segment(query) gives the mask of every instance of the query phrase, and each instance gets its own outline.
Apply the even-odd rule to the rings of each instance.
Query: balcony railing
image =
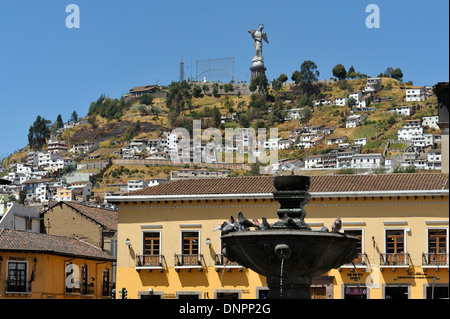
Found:
[[[200,272],[203,267],[203,255],[201,254],[175,254],[174,263],[175,261],[175,269],[186,268],[188,269],[193,268],[198,268]]]
[[[410,258],[409,253],[380,253],[380,266],[383,267],[403,267],[408,268],[410,265]]]
[[[83,285],[76,287],[74,287],[70,288],[66,286],[66,294],[83,295],[95,295],[95,287],[93,284],[89,284],[87,285]]]
[[[166,264],[164,255],[136,255],[135,262],[136,260],[136,269],[162,269],[166,267]]]
[[[447,253],[423,253],[422,256],[422,266],[441,267],[448,267],[449,265],[449,254]]]
[[[27,281],[25,284],[24,282],[10,281],[8,280],[6,284],[6,287],[5,292],[7,293],[20,294],[24,294],[31,293],[31,285],[32,281]]]
[[[368,263],[368,258],[366,253],[359,253],[357,257],[350,263],[345,264],[341,267],[349,268],[358,267],[366,267]]]
[[[243,268],[243,266],[236,262],[231,262],[233,261],[228,260],[228,258],[221,254],[216,254],[214,257],[216,270],[218,268]]]

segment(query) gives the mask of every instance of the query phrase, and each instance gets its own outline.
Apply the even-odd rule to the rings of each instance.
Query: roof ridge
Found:
[[[425,190],[441,190],[446,185],[445,183],[448,179],[448,174],[438,173],[397,173],[395,174],[370,174],[362,175],[358,174],[336,175],[311,175],[311,185],[310,192],[314,193],[331,192],[361,192],[380,191]],[[245,176],[235,177],[213,178],[177,179],[157,186],[153,186],[127,193],[123,196],[155,196],[178,195],[223,194],[245,194],[270,193],[275,190],[272,182],[273,176]]]

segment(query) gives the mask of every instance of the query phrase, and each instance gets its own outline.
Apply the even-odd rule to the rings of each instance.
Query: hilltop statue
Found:
[[[253,41],[255,48],[255,55],[252,60],[252,65],[251,69],[252,73],[250,78],[253,79],[257,76],[265,73],[266,68],[264,66],[264,60],[262,56],[262,40],[269,44],[268,40],[267,35],[264,31],[263,33],[264,25],[260,23],[257,30],[252,29],[247,32],[252,35]]]
[[[267,34],[262,32],[263,28],[264,30],[264,26],[265,25],[261,24],[258,26],[258,30],[254,30],[254,29],[248,31],[252,36],[254,45],[255,47],[255,55],[252,61],[255,62],[259,62],[259,61],[263,63],[262,50],[262,40],[263,40],[267,43],[269,43],[267,38]]]

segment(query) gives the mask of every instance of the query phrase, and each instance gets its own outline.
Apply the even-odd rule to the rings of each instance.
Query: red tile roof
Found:
[[[340,192],[376,192],[427,190],[437,190],[448,189],[448,174],[431,174],[384,174],[362,175],[337,175],[311,176],[311,186],[309,190],[310,193]],[[273,177],[269,176],[259,176],[257,177],[241,177],[186,179],[174,180],[160,185],[138,190],[125,194],[125,196],[152,196],[175,195],[226,194],[250,194],[271,193],[276,190],[273,185]]]
[[[4,229],[0,229],[0,251],[21,252],[26,252],[45,253],[55,255],[67,256],[106,261],[115,261],[114,257],[96,247],[83,242],[77,239],[61,236],[48,235],[46,234],[21,231],[8,229],[2,228]]]

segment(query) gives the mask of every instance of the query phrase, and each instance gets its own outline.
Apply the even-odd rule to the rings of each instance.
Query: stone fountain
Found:
[[[255,226],[255,230],[251,230],[251,221],[240,221],[238,226],[231,231],[223,232],[222,239],[224,245],[223,254],[231,261],[237,262],[243,266],[251,269],[267,278],[267,283],[270,291],[267,295],[267,299],[310,299],[309,288],[313,277],[322,275],[333,268],[339,268],[342,264],[351,263],[358,254],[356,246],[360,238],[339,233],[339,229],[313,231],[304,221],[306,213],[303,207],[310,199],[308,191],[311,179],[307,176],[275,176],[274,181],[275,192],[273,192],[274,199],[280,203],[280,207],[277,212],[280,219],[272,225],[260,226]]]

